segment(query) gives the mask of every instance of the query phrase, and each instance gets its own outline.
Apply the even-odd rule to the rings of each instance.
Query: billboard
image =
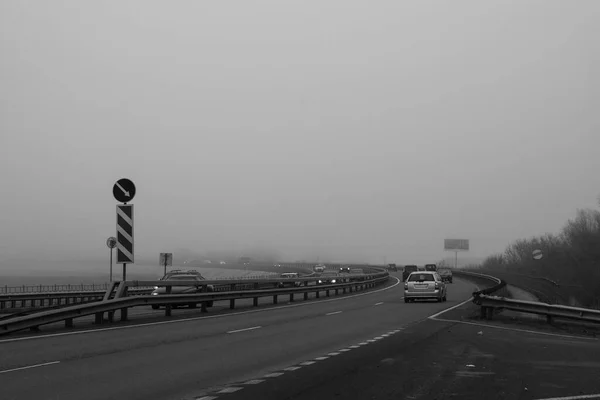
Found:
[[[458,251],[462,250],[463,251],[468,251],[469,249],[469,240],[467,239],[445,239],[444,242],[444,250]]]

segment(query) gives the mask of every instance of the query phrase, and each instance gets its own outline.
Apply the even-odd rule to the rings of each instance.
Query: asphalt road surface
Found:
[[[32,338],[21,337],[0,339],[0,384],[2,400],[25,399],[89,400],[98,399],[188,399],[229,395],[231,383],[249,381],[322,356],[421,321],[431,315],[468,299],[475,285],[458,279],[449,287],[447,303],[425,302],[404,304],[402,284],[347,296],[254,310],[243,310],[236,314],[208,315],[185,320],[161,321],[143,326],[103,326],[97,331],[64,332]],[[252,388],[262,395],[241,398],[273,398],[263,382]],[[296,395],[306,389],[301,383],[285,393]],[[360,359],[339,367],[345,369],[364,364]],[[313,385],[313,400],[319,391],[328,391],[327,384],[320,388]]]

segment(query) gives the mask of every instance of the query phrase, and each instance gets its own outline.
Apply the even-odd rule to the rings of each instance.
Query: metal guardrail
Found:
[[[492,319],[494,314],[505,310],[509,310],[546,316],[547,323],[551,323],[556,318],[585,322],[600,323],[600,310],[549,304],[541,302],[535,302],[512,299],[507,297],[506,287],[507,283],[499,278],[487,275],[463,271],[455,271],[459,275],[477,277],[490,280],[496,282],[495,286],[478,291],[473,293],[473,302],[481,307],[481,318]],[[496,294],[504,294],[499,296]]]
[[[165,316],[170,316],[172,306],[188,304],[201,304],[203,313],[207,311],[207,303],[217,301],[230,301],[230,308],[234,308],[236,300],[250,298],[254,299],[254,306],[258,306],[258,298],[272,296],[275,305],[280,295],[289,295],[289,300],[294,302],[294,294],[304,294],[304,300],[308,300],[308,293],[315,292],[318,299],[323,291],[329,297],[331,290],[335,293],[367,289],[388,280],[390,274],[386,271],[362,275],[355,275],[343,274],[346,282],[323,285],[307,285],[311,281],[316,282],[319,277],[299,278],[292,278],[291,281],[304,281],[306,286],[280,289],[281,288],[214,292],[207,292],[191,294],[177,294],[126,296],[129,287],[133,288],[141,284],[147,284],[147,281],[141,281],[121,282],[118,287],[113,286],[106,292],[103,300],[85,304],[74,305],[61,308],[8,319],[0,321],[0,335],[27,329],[38,330],[39,326],[64,321],[66,327],[73,327],[73,319],[91,315],[95,315],[95,323],[102,324],[104,317],[107,312],[109,321],[113,321],[115,311],[120,310],[122,321],[127,320],[127,310],[132,307],[158,305],[166,305]],[[198,282],[178,281],[159,281],[151,283],[167,287],[188,285],[197,286]],[[201,286],[207,286],[220,281],[203,281]],[[269,279],[269,283],[274,284],[284,280],[280,279]],[[108,295],[116,289],[115,298],[110,299]],[[229,285],[236,285],[241,281],[232,281]],[[264,280],[257,280],[256,284],[264,283]]]

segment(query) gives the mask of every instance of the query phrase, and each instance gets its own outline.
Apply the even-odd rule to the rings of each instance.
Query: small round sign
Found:
[[[107,246],[112,249],[116,247],[117,243],[117,239],[114,237],[109,237],[106,242]]]
[[[543,254],[541,250],[537,249],[533,251],[532,254],[533,259],[538,260],[542,259],[543,258]]]
[[[126,178],[122,178],[115,183],[113,187],[113,194],[116,200],[123,203],[127,203],[133,200],[136,193],[136,188],[133,182]]]

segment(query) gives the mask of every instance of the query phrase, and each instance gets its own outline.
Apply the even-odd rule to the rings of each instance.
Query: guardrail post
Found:
[[[348,288],[350,294],[351,292],[352,294],[353,290],[352,286],[349,286]]]
[[[294,302],[294,294],[292,293],[290,293],[289,302]]]
[[[96,313],[95,314],[95,324],[99,325],[102,324],[103,318],[103,312],[98,312]]]
[[[73,326],[73,318],[67,318],[65,321],[65,327],[68,328],[72,328]]]
[[[304,300],[308,300],[308,292],[305,292],[304,295]],[[304,284],[305,287],[307,287],[309,282],[307,281],[305,281]]]
[[[328,289],[324,292],[326,293],[326,297],[330,297],[330,290]]]
[[[316,294],[316,298],[320,298],[320,292],[317,288]]]
[[[207,306],[206,302],[202,302],[201,305],[201,312],[204,313],[208,312],[207,307]]]
[[[277,295],[273,295],[273,304],[277,304]]]
[[[336,297],[339,293],[339,291],[336,287],[335,292]]]
[[[110,323],[111,321],[111,324],[114,320],[114,311],[110,311],[106,314],[108,314],[108,319]]]
[[[235,299],[230,299],[230,309],[234,309],[235,307]],[[233,284],[232,286],[234,286]]]
[[[343,287],[342,289],[342,293],[345,294],[346,294],[346,287]]]
[[[552,324],[552,316],[549,314],[546,315],[546,320],[548,324]]]

